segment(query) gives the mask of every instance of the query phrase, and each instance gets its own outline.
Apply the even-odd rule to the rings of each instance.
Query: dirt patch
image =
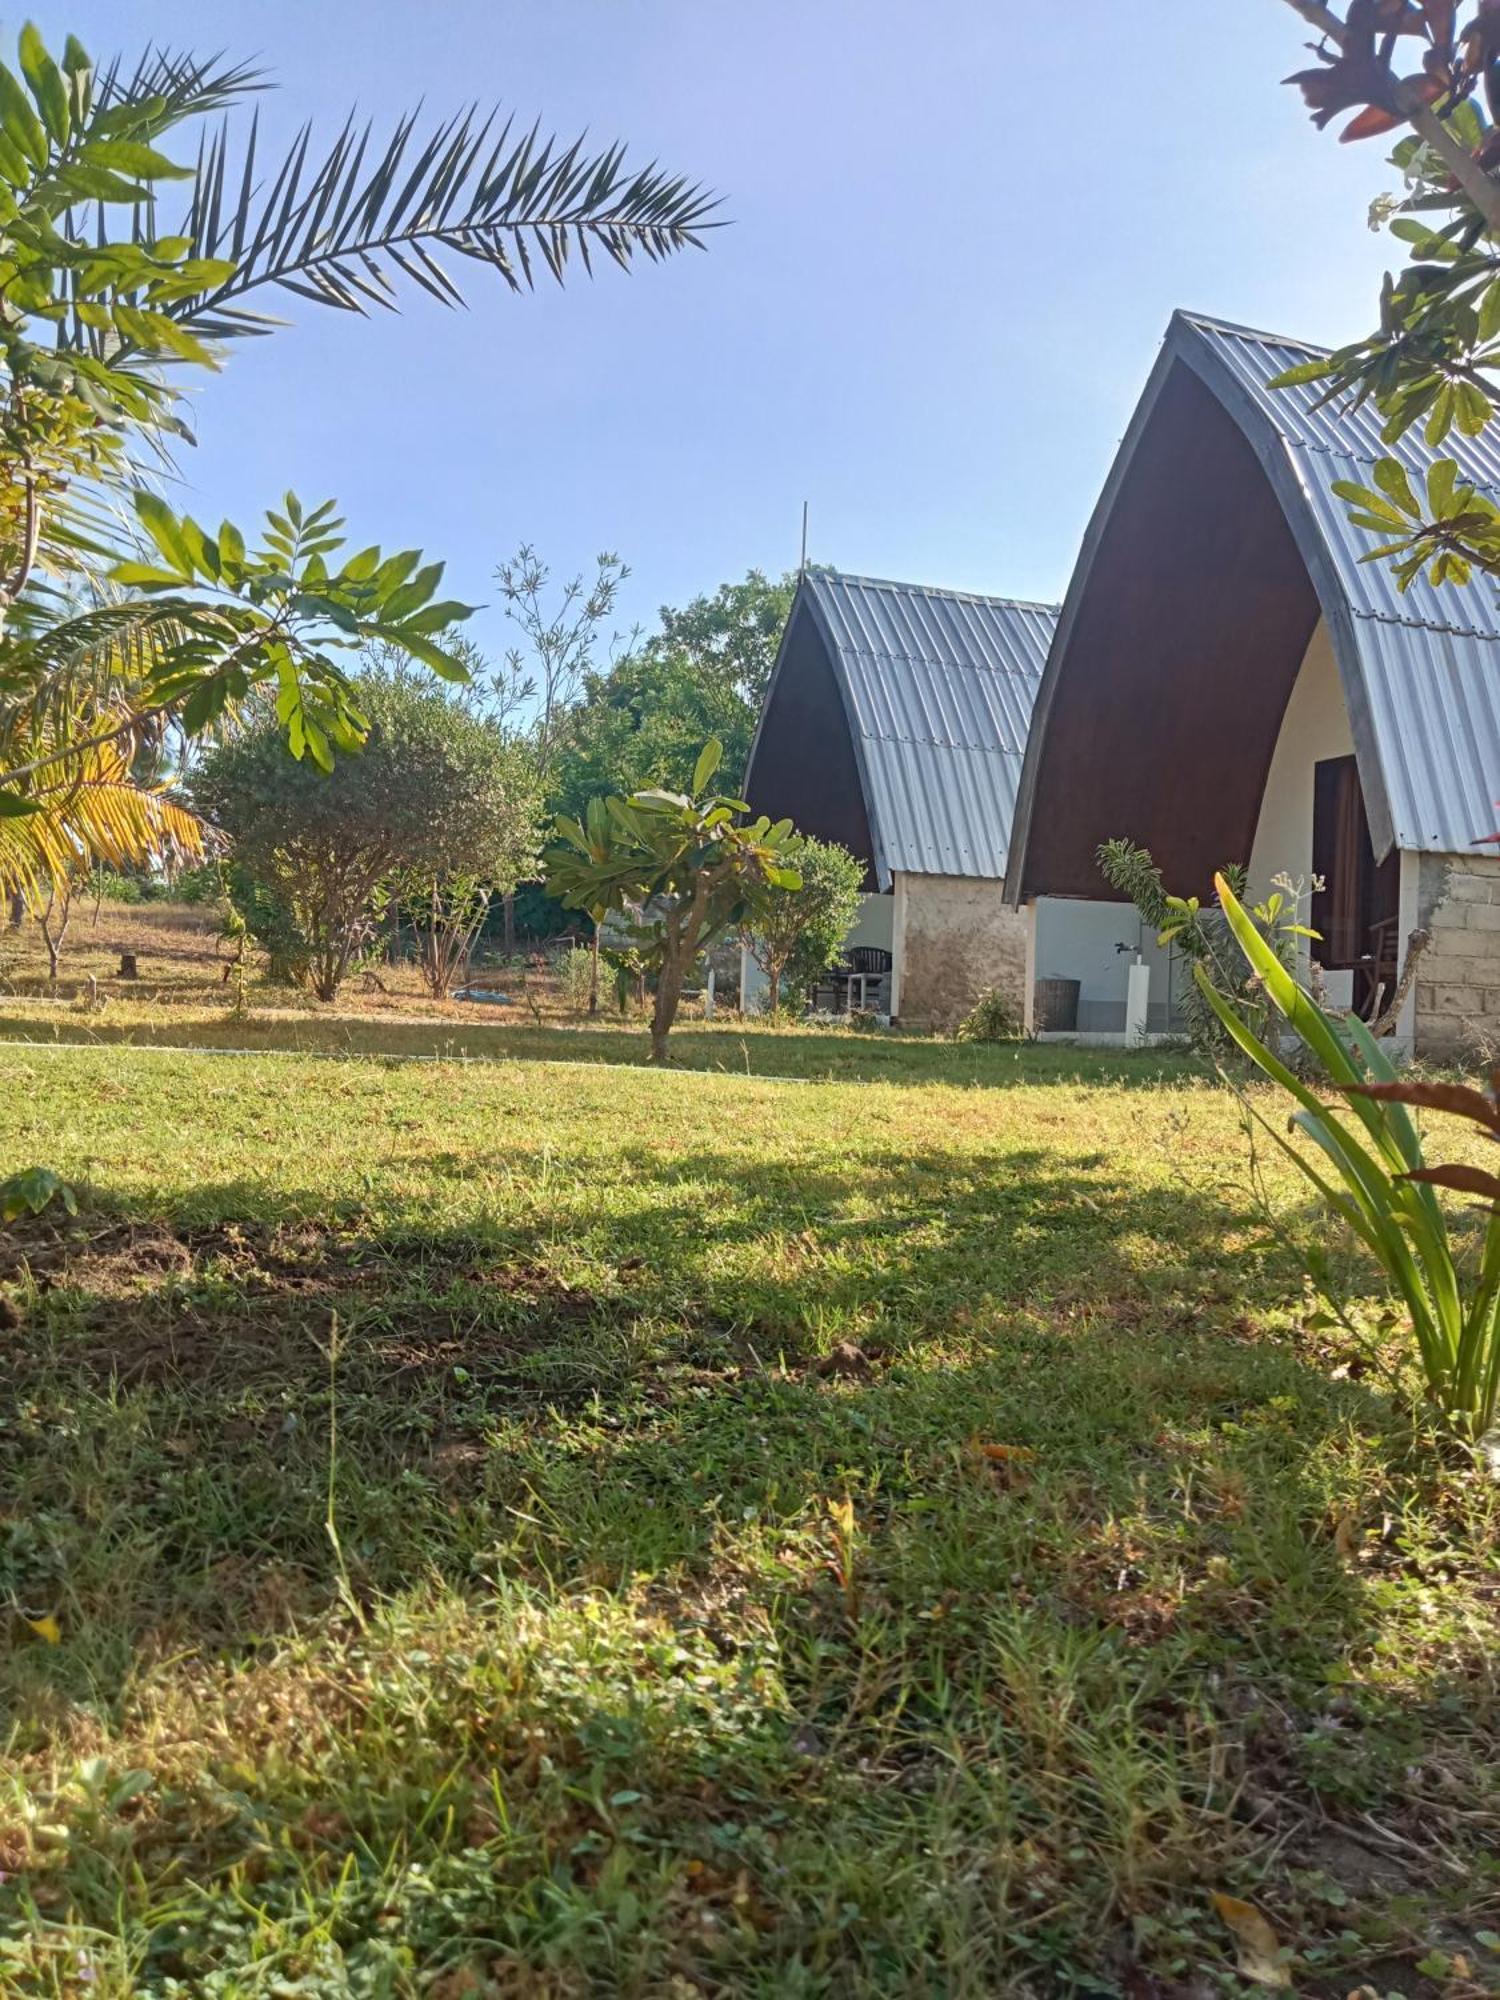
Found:
[[[57,1224],[35,1217],[0,1236],[0,1282],[29,1281],[44,1296],[33,1321],[51,1332],[71,1369],[128,1383],[185,1379],[241,1387],[321,1380],[328,1367],[327,1342],[337,1320],[342,1370],[357,1375],[435,1369],[503,1370],[565,1329],[620,1311],[593,1292],[567,1283],[534,1259],[505,1257],[471,1239],[378,1238],[300,1223],[278,1226],[248,1221],[179,1230],[162,1221]],[[29,1343],[0,1353],[0,1376],[16,1384],[33,1366]]]
[[[1363,1842],[1359,1842],[1334,1826],[1320,1830],[1305,1845],[1298,1856],[1299,1863],[1322,1871],[1349,1896],[1361,1901],[1419,1894],[1421,1885],[1399,1858],[1382,1852]]]

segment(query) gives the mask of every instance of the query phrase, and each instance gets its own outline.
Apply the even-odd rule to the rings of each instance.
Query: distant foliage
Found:
[[[155,883],[148,878],[101,868],[95,871],[90,884],[96,899],[135,907],[146,901],[155,899]]]
[[[753,570],[742,580],[726,584],[680,608],[662,607],[657,630],[633,639],[607,672],[590,672],[563,735],[553,777],[557,809],[574,817],[583,814],[591,797],[678,783],[702,743],[713,738],[724,745],[723,780],[728,788],[742,785],[749,749],[795,590],[794,576],[773,579]]]

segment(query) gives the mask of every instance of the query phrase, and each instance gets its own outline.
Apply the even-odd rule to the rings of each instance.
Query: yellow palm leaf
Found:
[[[34,809],[23,814],[0,816],[0,895],[22,894],[32,904],[44,900],[48,887],[75,878],[97,862],[125,868],[161,861],[191,861],[202,857],[204,842],[202,823],[164,788],[141,785],[131,778],[128,752],[123,743],[106,743],[69,757],[59,777],[34,783],[27,795]]]

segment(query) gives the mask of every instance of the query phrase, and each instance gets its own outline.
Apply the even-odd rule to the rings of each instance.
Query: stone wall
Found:
[[[1024,1008],[1027,914],[1004,907],[1002,882],[961,877],[914,875],[905,877],[905,926],[899,1006],[902,1023],[945,1031],[954,1027],[985,991],[998,986],[1014,1004],[1019,1024]]]
[[[1495,1058],[1500,1055],[1500,857],[1422,855],[1418,862],[1418,922],[1431,936],[1418,967],[1415,1010],[1416,1054],[1440,1059]]]

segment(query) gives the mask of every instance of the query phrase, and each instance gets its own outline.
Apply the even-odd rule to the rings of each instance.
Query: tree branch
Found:
[[[1484,219],[1490,230],[1500,236],[1500,187],[1456,137],[1415,88],[1392,75],[1396,106],[1423,142],[1443,160],[1459,186]],[[1284,0],[1289,7],[1342,50],[1350,44],[1349,32],[1342,20],[1320,0]]]
[[[25,493],[25,517],[22,548],[15,573],[0,586],[0,611],[14,603],[25,588],[36,560],[41,524],[41,515],[35,475],[27,461],[22,475]]]

